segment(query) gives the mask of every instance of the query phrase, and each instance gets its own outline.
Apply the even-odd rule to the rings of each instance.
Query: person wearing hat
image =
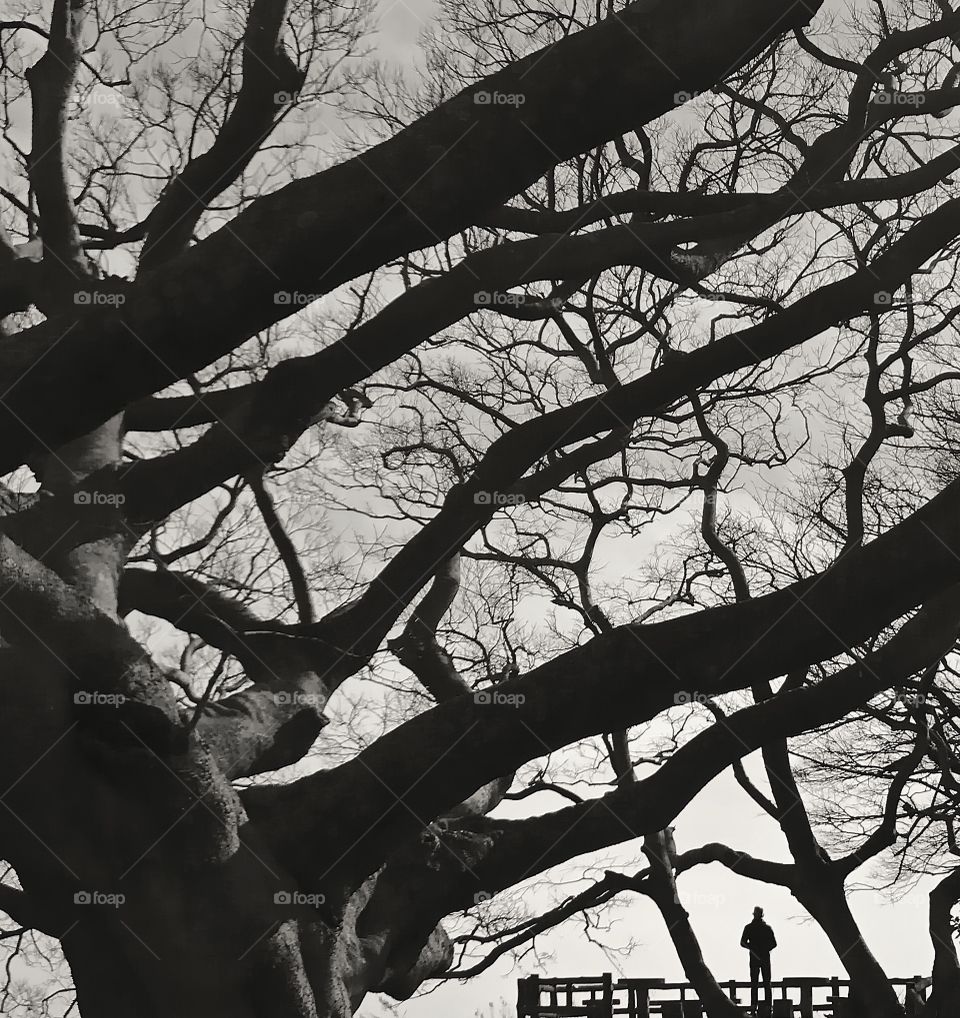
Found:
[[[769,1015],[771,1006],[771,972],[770,953],[777,945],[773,929],[763,920],[764,912],[760,906],[753,909],[753,920],[744,928],[741,940],[741,947],[748,949],[750,956],[751,1013],[756,1015],[758,1004],[758,983],[762,977],[764,990],[764,1013]]]

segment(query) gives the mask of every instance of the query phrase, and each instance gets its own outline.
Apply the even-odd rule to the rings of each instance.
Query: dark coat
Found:
[[[754,919],[744,928],[741,940],[741,947],[747,948],[754,954],[768,954],[778,945],[772,928],[762,919]]]

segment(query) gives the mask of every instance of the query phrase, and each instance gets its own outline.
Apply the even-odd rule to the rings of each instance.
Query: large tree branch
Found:
[[[401,635],[389,647],[404,666],[411,670],[438,704],[470,692],[470,686],[459,673],[451,657],[437,640],[436,632],[440,622],[453,603],[460,587],[460,558],[457,554],[440,565],[432,585],[415,609]],[[512,771],[486,784],[445,814],[445,819],[486,815],[498,805],[509,790],[515,775]]]
[[[956,867],[930,891],[929,922],[929,931],[934,950],[933,991],[928,1007],[922,1012],[925,1018],[950,1013],[960,1002],[960,964],[954,939],[954,931],[951,919],[953,910],[960,897],[960,867]]]
[[[0,387],[6,392],[0,429],[4,452],[0,470],[16,466],[39,440],[54,447],[102,422],[131,402],[203,366],[297,308],[277,303],[278,290],[319,294],[407,252],[447,238],[527,187],[552,165],[673,109],[677,89],[702,90],[752,57],[783,32],[809,20],[820,0],[749,0],[719,4],[703,0],[642,0],[596,25],[513,64],[463,92],[370,152],[257,200],[228,226],[141,279],[119,310],[93,310],[75,320],[56,319],[21,334],[0,360]],[[524,95],[522,107],[476,103],[477,91]],[[73,382],[80,365],[88,382],[80,393]],[[569,114],[590,107],[590,117]]]
[[[689,915],[679,898],[673,867],[674,861],[666,850],[664,835],[647,833],[643,841],[643,850],[652,863],[649,874],[642,886],[645,893],[653,900],[661,914],[684,971],[712,1018],[739,1018],[742,1012],[721,989],[709,967],[705,963],[698,940],[689,920]]]
[[[696,237],[737,235],[736,246],[770,221],[810,205],[790,187],[757,203],[749,216],[743,212],[719,214],[701,221],[611,227],[582,237],[562,239],[552,236],[504,245],[470,255],[451,272],[409,290],[338,343],[317,354],[282,362],[261,382],[203,396],[146,401],[135,408],[130,427],[179,427],[217,420],[221,423],[188,448],[135,466],[127,475],[131,513],[141,522],[160,519],[222,481],[253,466],[278,462],[307,426],[319,420],[335,395],[386,365],[421,342],[476,310],[484,294],[536,279],[587,275],[612,265],[636,263],[664,266],[673,274],[680,266],[669,264],[669,246]],[[901,177],[859,183],[878,186],[873,193],[890,196],[937,180],[960,166],[959,146],[916,171]],[[898,242],[905,263],[886,282],[892,289],[906,281],[903,277],[938,249],[924,246],[922,236],[930,243],[935,230],[912,233]],[[867,308],[879,286],[874,275],[896,260],[883,257],[846,279],[870,280],[874,286],[835,314],[853,317]],[[754,339],[754,328],[726,339],[729,346]],[[815,307],[815,294],[792,306]],[[699,255],[684,252],[683,258],[692,264]],[[718,240],[718,250],[727,250],[730,242]],[[833,322],[821,320],[816,332]],[[635,419],[624,409],[623,421]]]
[[[34,900],[25,892],[6,884],[0,884],[0,910],[7,915],[22,928],[29,929],[35,929],[49,935],[56,935],[56,924],[51,921],[51,917],[45,916]]]
[[[303,873],[317,872],[313,849],[322,830],[324,845],[352,844],[351,859],[362,875],[381,861],[384,846],[435,816],[505,770],[587,736],[647,720],[669,706],[681,691],[714,695],[769,680],[796,667],[839,654],[960,578],[960,559],[949,552],[960,548],[960,481],[898,526],[821,574],[754,601],[721,607],[655,625],[622,627],[496,688],[502,705],[460,697],[431,710],[381,738],[354,761],[286,787],[252,792],[254,806],[267,812],[288,856]],[[732,720],[716,729],[720,744],[738,730]],[[953,622],[941,612],[933,614],[941,627]],[[590,675],[590,696],[583,697],[584,675]],[[867,674],[858,690],[870,689],[873,676]],[[826,685],[810,692],[822,696]],[[843,699],[833,707],[845,711]],[[434,766],[439,755],[445,766]]]
[[[960,588],[955,588],[913,617],[882,649],[826,679],[819,686],[793,689],[743,709],[692,739],[652,776],[596,799],[527,820],[468,820],[453,830],[442,850],[425,850],[422,840],[411,844],[393,858],[385,871],[400,875],[409,917],[424,931],[447,914],[469,906],[478,892],[490,895],[581,854],[654,833],[666,826],[705,785],[734,761],[761,747],[767,738],[782,739],[836,717],[884,687],[895,684],[946,652],[960,632]],[[710,844],[683,853],[675,858],[677,875],[703,863],[718,862],[749,878],[791,887],[802,878],[795,865],[774,863],[744,855],[722,844]],[[516,939],[522,943],[524,929],[536,930],[564,919],[577,910],[599,904],[624,888],[646,892],[646,870],[630,878],[611,873],[599,884],[543,917],[544,921],[523,925]],[[306,870],[300,878],[311,880]]]
[[[955,237],[960,227],[960,198],[945,203],[866,267],[799,300],[779,314],[671,361],[633,382],[528,421],[508,431],[492,444],[466,484],[452,489],[438,514],[403,547],[351,608],[349,620],[356,629],[357,653],[370,653],[436,567],[437,561],[456,551],[497,511],[497,500],[491,495],[523,489],[520,479],[528,468],[559,446],[572,444],[657,412],[720,377],[771,358],[872,306],[878,291],[898,289],[923,262]],[[558,482],[569,474],[564,456],[542,470],[542,474],[556,473]],[[144,464],[146,474],[157,464]],[[538,478],[538,487],[543,491],[544,477]]]
[[[953,588],[906,623],[894,637],[860,664],[850,665],[816,686],[789,690],[738,712],[690,740],[652,776],[599,798],[527,820],[472,822],[460,834],[460,844],[473,845],[468,868],[450,877],[449,886],[433,890],[431,906],[438,918],[466,905],[478,888],[493,893],[579,855],[643,836],[668,825],[706,784],[733,762],[761,747],[769,739],[784,739],[840,716],[859,703],[927,666],[950,649],[960,630],[960,588]],[[744,858],[741,862],[731,858],[725,846],[706,845],[678,856],[678,871],[713,860],[736,867],[746,876],[791,887],[795,866]],[[428,895],[430,878],[419,888]]]
[[[792,864],[775,862],[757,858],[720,843],[709,843],[699,848],[686,851],[678,856],[676,871],[678,875],[696,866],[717,862],[721,864],[732,872],[750,879],[790,888],[794,887],[796,880],[796,869]]]
[[[27,72],[32,96],[32,151],[29,164],[30,179],[37,201],[41,237],[45,251],[54,259],[66,264],[80,251],[79,235],[66,177],[65,133],[67,105],[80,61],[85,0],[54,0],[47,50]]]
[[[5,591],[0,603],[0,622],[5,638],[17,644],[37,648],[50,655],[77,680],[76,689],[109,693],[121,693],[153,708],[173,727],[178,719],[161,672],[123,626],[4,535],[0,534],[0,579]]]
[[[202,799],[206,806],[177,835],[197,839],[195,846],[215,859],[236,851],[238,835],[238,805],[232,789],[225,783],[206,750],[183,725],[165,675],[123,625],[7,538],[0,534],[0,580],[5,590],[0,603],[0,627],[8,641],[31,652],[40,670],[47,669],[58,675],[73,703],[65,712],[62,700],[54,705],[59,721],[72,714],[79,736],[93,752],[109,754],[115,763],[129,755],[142,760],[144,750],[165,763],[150,774],[166,785],[172,772],[176,777],[176,792],[166,803],[174,814]]]
[[[47,51],[26,73],[32,95],[32,120],[31,153],[28,166],[31,186],[36,196],[44,258],[44,270],[65,286],[75,286],[91,273],[83,251],[73,203],[67,179],[65,137],[68,105],[81,59],[81,37],[85,0],[54,0]]]
[[[287,53],[279,38],[288,6],[287,0],[255,0],[251,8],[243,40],[242,83],[233,106],[209,150],[191,160],[169,184],[146,221],[146,237],[141,254],[140,272],[149,271],[186,247],[199,217],[208,205],[241,175],[274,125],[278,114],[300,90],[304,77]]]
[[[960,199],[954,199],[930,214],[866,267],[799,300],[779,314],[687,354],[630,383],[517,426],[492,444],[468,486],[451,492],[439,514],[398,554],[350,612],[365,637],[359,655],[374,649],[435,568],[439,557],[451,555],[496,511],[496,502],[485,495],[512,489],[527,468],[559,445],[573,443],[656,412],[721,376],[767,359],[872,306],[878,289],[896,290],[917,268],[955,236],[960,215]],[[227,477],[244,472],[253,461],[269,462],[280,457],[327,403],[323,385],[357,375],[359,363],[372,368],[402,351],[390,346],[412,326],[434,331],[462,312],[457,301],[472,301],[476,279],[456,272],[410,291],[353,333],[350,346],[339,343],[317,355],[283,362],[255,389],[255,397],[186,449],[123,469],[124,509],[130,529],[141,530]],[[30,509],[7,523],[20,541],[45,533],[41,517],[58,514],[56,503]],[[575,457],[561,457],[537,475],[534,496],[567,477],[576,464]],[[597,233],[563,242],[602,251]],[[113,479],[94,473],[87,482],[94,490],[111,487]],[[496,266],[502,251],[495,249],[482,255]],[[77,528],[69,539],[79,542],[84,532]],[[551,268],[553,252],[543,252]]]
[[[389,648],[403,665],[412,672],[435,701],[439,703],[469,692],[469,685],[458,672],[453,661],[438,641],[436,635],[437,627],[456,597],[460,584],[460,556],[455,555],[440,564],[431,587],[414,610],[403,631],[398,638],[390,642]]]
[[[315,615],[310,588],[296,547],[287,532],[277,512],[274,500],[266,485],[266,481],[263,470],[254,470],[248,472],[247,479],[256,503],[268,532],[286,569],[292,588],[300,622],[308,625],[315,621]]]
[[[845,877],[867,861],[895,843],[898,837],[897,824],[901,797],[906,784],[913,776],[917,766],[923,759],[928,749],[928,743],[925,731],[921,731],[912,750],[896,765],[894,777],[887,790],[880,822],[874,830],[857,848],[841,858],[834,860],[832,866]]]
[[[199,635],[208,644],[238,655],[243,653],[242,635],[246,630],[263,629],[266,625],[246,606],[193,576],[170,569],[149,570],[144,568],[128,567],[122,575],[118,593],[120,615],[136,611],[169,621],[179,630]]]
[[[638,189],[609,196],[581,209],[551,213],[511,208],[498,211],[496,224],[527,232],[551,234],[547,245],[514,243],[498,246],[495,258],[489,251],[469,254],[455,271],[442,277],[447,283],[435,280],[422,284],[389,306],[386,322],[378,316],[340,340],[373,372],[406,352],[438,330],[426,313],[431,304],[448,305],[453,294],[461,293],[460,318],[476,308],[477,291],[486,287],[505,289],[534,279],[542,258],[559,244],[558,237],[611,216],[631,212],[702,217],[693,221],[645,230],[635,226],[631,234],[637,242],[635,251],[651,259],[654,247],[723,234],[744,227],[743,215],[758,221],[853,203],[904,198],[931,187],[960,166],[960,145],[914,169],[896,176],[819,185],[793,193],[716,195],[654,193]],[[155,431],[186,428],[217,422],[253,400],[261,382],[256,382],[197,395],[144,399],[127,408],[126,425],[129,430]],[[298,370],[308,369],[316,382],[332,392],[328,373],[333,368],[347,369],[335,362],[331,352],[295,360]],[[450,275],[469,277],[469,287],[457,287]],[[572,269],[550,263],[543,267],[543,273]],[[526,229],[528,215],[542,225],[540,230]],[[359,375],[346,374],[336,376],[359,381]],[[405,318],[391,317],[401,307]],[[600,257],[607,245],[594,243],[599,250]],[[606,253],[622,254],[610,247]]]
[[[196,578],[175,571],[129,568],[124,572],[120,588],[121,613],[137,610],[169,621],[179,629],[201,636],[205,641],[237,657],[253,685],[221,700],[203,701],[195,724],[221,770],[230,778],[252,775],[292,764],[307,753],[328,721],[323,709],[343,674],[328,666],[337,657],[325,644],[297,633],[289,627],[264,622],[243,605]]]

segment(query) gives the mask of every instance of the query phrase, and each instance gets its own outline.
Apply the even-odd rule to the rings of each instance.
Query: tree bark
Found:
[[[847,902],[843,881],[824,866],[816,870],[800,868],[797,886],[793,888],[794,895],[824,931],[850,977],[851,985],[851,996],[862,1010],[862,1018],[902,1018],[903,1011],[887,975],[864,940]]]

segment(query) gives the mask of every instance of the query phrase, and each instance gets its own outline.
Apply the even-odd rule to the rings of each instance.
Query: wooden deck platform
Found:
[[[643,1018],[703,1018],[704,1012],[693,985],[646,977],[614,979],[610,973],[599,976],[552,978],[532,976],[518,980],[517,1018]],[[768,1018],[867,1018],[849,997],[849,981],[835,977],[795,976],[772,982],[772,1006]],[[720,984],[732,1001],[740,1004],[746,1014],[750,999],[750,982],[730,980]],[[890,980],[902,1001],[907,989],[919,976]]]

